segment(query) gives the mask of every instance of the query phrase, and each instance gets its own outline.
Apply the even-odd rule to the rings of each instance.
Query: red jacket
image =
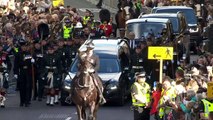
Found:
[[[157,111],[157,106],[159,101],[161,97],[161,91],[154,91],[152,94],[152,98],[153,102],[151,108],[150,114],[152,115],[156,113]]]
[[[112,31],[112,26],[111,25],[107,25],[101,24],[100,26],[100,30],[101,28],[104,32],[107,38],[108,37],[111,35]]]

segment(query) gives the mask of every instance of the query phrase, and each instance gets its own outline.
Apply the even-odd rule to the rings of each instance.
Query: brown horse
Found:
[[[121,3],[121,7],[117,14],[116,13],[116,17],[115,15],[118,30],[120,30],[125,29],[126,25],[126,21],[130,19],[134,18],[134,13],[130,6],[128,5],[126,0],[123,0]]]
[[[79,52],[78,57],[79,55],[79,73],[77,73],[73,80],[72,89],[72,100],[76,105],[78,117],[78,120],[86,120],[87,116],[86,114],[86,110],[89,109],[89,111],[88,120],[96,120],[97,118],[97,111],[99,107],[99,99],[98,91],[94,83],[95,78],[93,73],[89,73],[88,70],[88,66],[92,63],[89,63],[89,62],[85,56],[86,53],[84,52]]]

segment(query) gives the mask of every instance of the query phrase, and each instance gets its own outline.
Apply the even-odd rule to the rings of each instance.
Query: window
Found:
[[[176,13],[180,11],[183,12],[183,13],[186,18],[187,24],[197,24],[197,19],[195,13],[193,9],[159,9],[155,11],[157,12],[155,13]]]
[[[156,35],[161,34],[163,28],[166,28],[166,24],[162,23],[158,23],[148,22],[144,23],[146,22],[139,22],[137,23],[131,23],[127,25],[127,28],[128,32],[134,32],[135,34],[135,38],[138,39],[143,37],[147,37],[150,34],[154,34],[154,36],[158,36]]]

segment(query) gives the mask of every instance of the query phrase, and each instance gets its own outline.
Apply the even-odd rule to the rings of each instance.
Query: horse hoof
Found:
[[[59,102],[55,102],[54,104],[59,104]]]
[[[54,106],[54,104],[50,104],[50,106]]]
[[[47,103],[45,104],[48,106],[51,104]]]
[[[3,105],[1,105],[1,108],[5,108],[5,106]]]

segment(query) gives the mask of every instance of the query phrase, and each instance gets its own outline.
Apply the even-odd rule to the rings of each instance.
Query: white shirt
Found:
[[[130,48],[133,49],[135,48],[135,40],[130,40]]]

